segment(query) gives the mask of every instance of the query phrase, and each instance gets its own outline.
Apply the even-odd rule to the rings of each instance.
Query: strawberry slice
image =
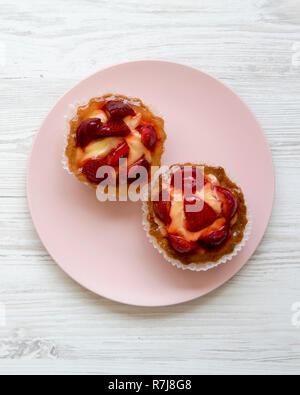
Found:
[[[110,115],[111,119],[120,119],[125,117],[129,115],[134,116],[135,116],[135,112],[129,104],[119,100],[113,100],[106,102],[107,103],[103,106],[103,110],[107,112]]]
[[[141,135],[141,140],[144,146],[151,151],[154,150],[157,140],[157,135],[155,129],[152,125],[146,125],[139,127],[138,130]]]
[[[107,157],[106,160],[108,165],[113,166],[118,166],[119,164],[119,160],[122,158],[127,158],[130,150],[128,145],[126,141],[125,142],[112,151]]]
[[[100,167],[105,166],[108,164],[102,159],[90,159],[83,165],[82,172],[91,183],[98,184],[103,181],[109,177],[111,177],[111,175],[106,175],[105,177],[101,178],[97,178],[97,172]]]
[[[180,253],[185,254],[183,253],[188,253],[195,249],[195,244],[185,240],[182,236],[174,234],[169,234],[169,240],[170,244],[174,250]]]
[[[217,218],[215,211],[205,202],[203,202],[200,198],[196,196],[185,198],[184,205],[185,214],[186,222],[186,227],[188,231],[193,232],[197,232],[211,225]],[[201,211],[191,212],[187,211],[187,207],[190,205],[195,205],[197,204],[199,207],[203,207]],[[195,206],[195,210],[197,207]]]
[[[79,146],[83,148],[89,144],[93,139],[95,139],[101,127],[102,123],[100,119],[96,118],[89,118],[85,120],[79,125],[79,126],[76,133],[76,138],[77,146]]]
[[[191,189],[194,194],[197,190],[201,190],[206,182],[203,173],[200,168],[192,166],[186,166],[183,168],[181,168],[174,172],[171,177],[171,185],[176,189],[180,189],[181,185],[180,184],[180,175],[181,173],[182,190],[186,192]]]
[[[227,220],[231,220],[234,216],[236,213],[238,209],[238,202],[237,198],[233,195],[233,193],[226,189],[222,187],[216,185],[215,189],[222,203],[222,210],[223,214]]]
[[[229,233],[229,229],[228,225],[223,225],[220,229],[213,231],[203,238],[198,239],[198,244],[202,247],[206,249],[214,249],[219,247],[225,243],[228,238]]]
[[[98,138],[103,137],[120,136],[124,137],[130,134],[130,130],[126,124],[123,120],[110,120],[104,124],[103,123],[99,129],[98,128],[97,136]]]
[[[171,223],[171,219],[170,214],[171,206],[170,197],[168,193],[163,193],[168,191],[161,191],[159,195],[159,200],[153,202],[153,207],[155,215],[165,224],[168,225]]]
[[[128,174],[129,174],[130,171],[138,170],[138,167],[144,167],[147,171],[148,177],[146,178],[149,178],[149,173],[150,165],[148,161],[144,158],[141,158],[141,159],[134,163],[128,167]],[[140,175],[134,176],[130,176],[128,175],[128,182],[130,183],[134,182],[138,177],[142,183],[143,182],[147,181],[147,179],[142,179],[144,178]]]

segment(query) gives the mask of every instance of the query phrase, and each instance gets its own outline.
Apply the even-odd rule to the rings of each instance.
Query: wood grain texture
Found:
[[[6,305],[7,325],[0,328],[0,374],[25,373],[87,374],[108,373],[193,373],[284,374],[300,372],[300,328],[292,325],[292,304],[300,299],[300,63],[299,53],[300,33],[300,5],[298,0],[142,0],[80,0],[50,1],[26,0],[19,2],[0,0],[0,292],[0,302]],[[33,138],[45,116],[60,96],[82,78],[109,65],[129,60],[154,58],[177,61],[193,65],[219,78],[238,93],[249,105],[261,123],[273,152],[277,181],[276,201],[270,225],[258,250],[243,270],[226,285],[202,299],[171,307],[147,309],[122,305],[97,297],[74,283],[56,266],[41,244],[32,225],[26,202],[25,180],[28,157]]]

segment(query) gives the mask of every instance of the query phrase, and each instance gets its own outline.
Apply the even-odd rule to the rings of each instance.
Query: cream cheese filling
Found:
[[[79,146],[77,149],[76,157],[77,161],[80,165],[84,162],[89,159],[104,158],[109,154],[111,150],[117,148],[125,140],[120,137],[108,137],[92,142],[86,146],[83,151]]]
[[[106,114],[103,110],[96,110],[92,112],[87,118],[96,118],[100,119],[102,123],[106,123],[108,120],[108,118]]]
[[[128,165],[130,165],[134,163],[140,159],[144,156],[146,160],[150,163],[152,162],[152,157],[151,153],[143,144],[141,140],[141,135],[138,131],[134,130],[132,130],[130,135],[127,136],[126,141],[129,146],[130,149],[128,159]]]

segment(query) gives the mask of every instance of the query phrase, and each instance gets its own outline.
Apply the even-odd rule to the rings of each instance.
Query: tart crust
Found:
[[[76,176],[79,181],[84,182],[90,185],[95,189],[97,189],[97,185],[89,181],[86,177],[80,170],[77,165],[76,160],[77,153],[76,132],[82,121],[88,118],[93,112],[102,108],[102,107],[107,101],[120,99],[128,103],[133,108],[136,113],[140,112],[142,115],[141,123],[147,124],[151,124],[154,126],[157,133],[158,140],[155,149],[151,154],[152,159],[151,166],[161,166],[161,160],[164,150],[164,144],[167,137],[164,128],[164,121],[161,117],[155,116],[151,110],[138,98],[131,98],[123,95],[111,94],[105,94],[103,96],[92,98],[87,105],[78,106],[76,115],[69,121],[69,132],[67,138],[67,145],[65,150],[65,154],[69,170]],[[119,195],[119,186],[115,194]]]
[[[167,237],[162,235],[160,228],[156,221],[153,207],[153,203],[150,198],[147,203],[148,213],[147,219],[149,224],[149,234],[155,238],[160,248],[165,251],[170,258],[180,261],[184,265],[188,265],[192,263],[199,264],[205,264],[209,262],[218,262],[223,256],[232,254],[235,249],[235,247],[243,241],[245,229],[248,222],[247,215],[247,208],[242,190],[226,175],[224,168],[198,164],[187,163],[183,165],[174,165],[171,167],[195,166],[197,167],[204,166],[204,174],[207,175],[211,174],[218,178],[220,186],[230,190],[235,195],[238,200],[239,206],[235,223],[230,228],[229,236],[226,242],[219,249],[209,250],[200,249],[200,251],[184,254],[180,254],[172,248]]]

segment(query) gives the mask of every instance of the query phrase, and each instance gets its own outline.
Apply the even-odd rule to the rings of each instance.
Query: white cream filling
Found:
[[[109,137],[99,140],[95,141],[86,146],[84,152],[81,148],[77,148],[77,161],[79,162],[83,162],[89,159],[102,158],[106,157],[110,152],[113,149],[117,148],[124,140],[123,138],[119,137]]]
[[[100,119],[102,123],[106,123],[108,120],[108,118],[106,114],[103,110],[96,110],[87,118],[96,118]]]
[[[142,117],[142,114],[137,112],[135,116],[128,116],[123,119],[123,120],[131,131],[135,130],[139,125],[141,121]]]
[[[210,181],[211,183],[215,185],[219,185],[219,181],[215,175],[211,174],[210,173],[207,177]]]
[[[213,189],[213,185],[211,183],[207,183],[204,188],[204,199],[207,204],[215,211],[217,215],[220,215],[222,211],[222,202],[218,200],[216,195]]]
[[[130,165],[141,159],[144,155],[146,160],[150,163],[152,162],[152,157],[151,153],[143,144],[141,140],[141,135],[138,131],[134,130],[132,130],[130,135],[126,138],[127,143],[129,146],[130,150],[128,158],[128,165]]]

